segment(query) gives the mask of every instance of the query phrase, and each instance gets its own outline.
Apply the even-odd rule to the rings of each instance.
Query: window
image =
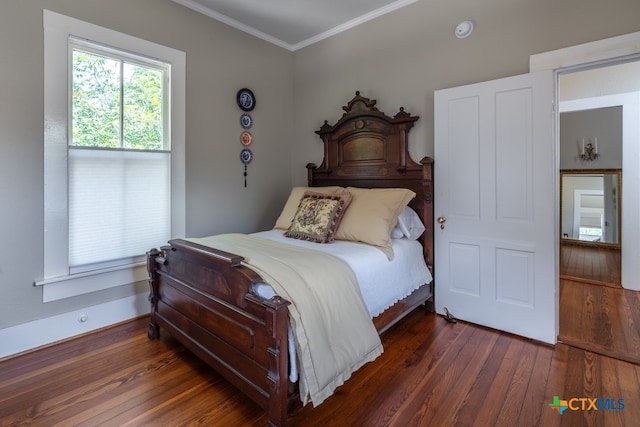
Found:
[[[88,43],[70,40],[71,95],[70,104],[71,128],[68,153],[69,263],[70,273],[90,271],[111,266],[143,261],[144,251],[170,239],[170,163],[171,155],[169,138],[163,133],[168,119],[163,100],[168,98],[169,65],[139,57],[135,57]],[[146,211],[154,215],[143,215]]]
[[[146,279],[144,252],[173,238],[184,235],[184,53],[44,10],[45,43],[45,194],[44,279],[35,283],[44,286],[44,300],[49,301]]]
[[[579,226],[579,232],[580,240],[584,240],[599,241],[602,239],[602,228],[588,227]]]

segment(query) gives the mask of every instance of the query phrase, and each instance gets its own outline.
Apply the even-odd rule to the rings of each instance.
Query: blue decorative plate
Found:
[[[241,151],[240,156],[241,161],[246,165],[250,163],[251,163],[252,159],[253,159],[253,155],[251,150],[247,148],[246,148]]]
[[[249,129],[252,127],[253,121],[251,115],[247,113],[243,113],[240,118],[240,123],[243,129]]]
[[[252,111],[255,107],[256,101],[253,93],[250,89],[244,88],[238,91],[237,96],[237,101],[238,105],[242,110],[247,111]]]

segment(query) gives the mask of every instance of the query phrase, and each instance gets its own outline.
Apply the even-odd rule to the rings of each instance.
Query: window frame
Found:
[[[141,262],[84,273],[69,274],[68,251],[69,240],[68,233],[67,147],[70,136],[70,121],[71,73],[69,69],[70,47],[70,38],[88,41],[124,52],[133,52],[137,55],[156,59],[170,65],[171,71],[168,132],[171,142],[171,238],[184,237],[186,228],[185,162],[186,54],[181,51],[43,9],[44,44],[44,263],[42,279],[36,281],[34,285],[43,287],[43,302],[52,301],[141,281],[147,278],[145,263]]]

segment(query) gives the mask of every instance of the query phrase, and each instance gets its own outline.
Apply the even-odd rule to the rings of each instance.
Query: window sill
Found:
[[[54,301],[89,293],[146,280],[147,280],[146,262],[142,262],[125,266],[65,276],[49,278],[35,282],[35,286],[43,286],[43,303]]]

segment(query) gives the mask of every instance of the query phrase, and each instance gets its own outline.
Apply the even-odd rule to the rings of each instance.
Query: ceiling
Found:
[[[274,44],[292,51],[302,48],[382,15],[418,1],[419,0],[172,0],[175,2]]]

